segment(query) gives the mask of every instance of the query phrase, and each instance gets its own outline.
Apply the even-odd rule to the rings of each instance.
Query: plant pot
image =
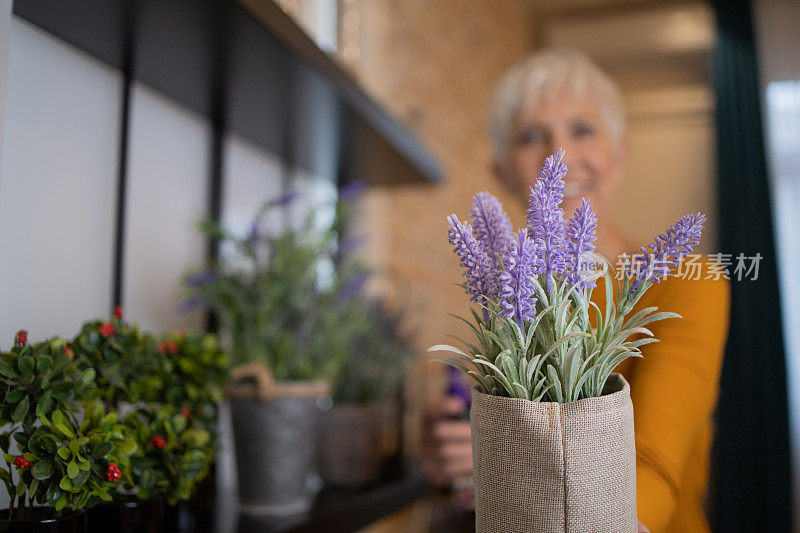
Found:
[[[214,530],[214,510],[216,503],[216,468],[213,464],[208,474],[197,486],[191,498],[185,501],[180,501],[174,506],[163,501],[163,526],[165,532],[174,533],[206,533]]]
[[[22,519],[8,520],[9,509],[0,510],[0,533],[86,533],[87,515],[83,510],[73,512],[65,509],[60,517],[55,517],[55,509],[51,507],[33,507],[33,509],[26,509]],[[16,509],[15,516],[21,511]]]
[[[207,476],[201,481],[192,497],[188,502],[194,516],[194,533],[211,533],[214,529],[214,518],[217,494],[216,489],[216,464],[213,464]]]
[[[196,524],[196,514],[195,510],[189,501],[181,501],[174,505],[170,505],[164,502],[163,522],[164,532],[173,533],[194,533]]]
[[[476,523],[476,532],[569,531],[573,533],[624,533],[637,531],[636,498],[636,459],[632,406],[629,386],[622,376],[614,374],[608,379],[603,396],[565,404],[538,402],[489,395],[473,390],[471,415]]]
[[[381,415],[385,412],[382,404],[348,404],[336,405],[326,413],[320,415],[320,428],[318,456],[318,465],[320,476],[327,485],[348,488],[360,488],[376,482],[381,475],[384,456],[383,452],[384,422]]]
[[[271,516],[282,516],[303,513],[309,509],[315,496],[314,491],[307,488],[307,482],[314,469],[318,423],[317,398],[328,389],[322,383],[318,386],[308,382],[280,383],[276,389],[285,394],[267,399],[243,398],[232,398],[230,403],[239,485],[240,512],[244,514]]]
[[[87,511],[88,521],[87,533],[160,533],[170,531],[162,528],[161,509],[161,502],[155,499],[145,500],[132,499],[128,501],[97,505]]]

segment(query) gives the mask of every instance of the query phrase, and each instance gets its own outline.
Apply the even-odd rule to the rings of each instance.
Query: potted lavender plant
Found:
[[[264,216],[271,210],[288,202],[287,197],[265,203],[254,219],[250,233],[242,238],[213,223],[203,223],[202,230],[235,252],[206,271],[186,277],[190,300],[204,304],[218,317],[225,338],[229,339],[232,368],[227,394],[230,400],[239,484],[240,511],[247,514],[282,515],[301,513],[310,507],[315,491],[307,483],[313,475],[316,446],[318,399],[331,393],[327,380],[340,366],[330,341],[322,337],[320,325],[335,296],[336,274],[329,280],[319,274],[325,266],[332,267],[337,235],[333,227],[323,231],[314,229],[314,220],[310,217],[298,228],[290,225],[274,236],[260,230]]]
[[[318,464],[321,477],[328,485],[349,488],[360,488],[376,482],[382,473],[385,459],[397,450],[400,418],[397,406],[402,387],[406,364],[412,353],[410,342],[400,334],[400,315],[387,309],[383,302],[355,298],[331,314],[328,337],[340,335],[346,338],[340,343],[344,364],[333,380],[333,407],[321,417],[319,457]]]
[[[587,199],[566,222],[561,208],[566,170],[561,149],[548,158],[532,190],[524,228],[515,233],[498,200],[486,192],[475,195],[470,224],[448,216],[448,238],[465,269],[463,288],[480,311],[472,311],[472,320],[459,318],[474,334],[476,341],[464,342],[465,350],[447,344],[429,348],[454,353],[459,359],[443,361],[474,378],[471,418],[477,531],[564,531],[567,524],[580,524],[580,531],[616,532],[637,531],[633,412],[628,384],[613,369],[628,357],[641,357],[640,346],[657,340],[646,326],[655,321],[680,316],[651,307],[630,314],[650,285],[664,278],[699,241],[705,216],[691,213],[653,240],[617,279],[609,261],[593,251],[597,220]],[[603,277],[607,302],[603,311],[590,300],[599,277]]]

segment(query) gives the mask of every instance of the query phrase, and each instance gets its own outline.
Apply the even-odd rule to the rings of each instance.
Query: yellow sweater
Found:
[[[637,456],[637,504],[639,520],[654,533],[702,533],[710,531],[702,507],[706,492],[709,472],[709,456],[713,432],[711,417],[718,397],[718,383],[728,329],[730,286],[728,280],[696,280],[673,277],[650,287],[632,312],[655,305],[661,311],[672,311],[684,317],[652,323],[648,326],[660,342],[642,346],[643,358],[629,359],[616,368],[630,383],[634,413]],[[602,278],[593,293],[593,299],[603,310],[605,299],[604,284]],[[701,278],[708,273],[704,267]]]

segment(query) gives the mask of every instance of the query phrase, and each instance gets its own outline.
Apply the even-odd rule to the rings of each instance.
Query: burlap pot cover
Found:
[[[629,385],[621,375],[613,374],[607,382],[603,396],[570,403],[538,402],[489,395],[473,390],[471,414],[476,520],[476,532],[589,533],[624,533],[637,531],[635,468],[636,464],[633,411]]]

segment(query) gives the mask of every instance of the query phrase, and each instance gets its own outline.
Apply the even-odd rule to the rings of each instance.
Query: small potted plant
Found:
[[[218,317],[223,334],[230,342],[232,383],[227,392],[230,398],[239,485],[240,511],[246,514],[281,515],[301,513],[310,507],[314,494],[308,483],[313,473],[316,448],[318,398],[330,394],[326,379],[336,372],[340,363],[330,355],[318,332],[321,316],[319,302],[331,296],[333,281],[320,274],[333,265],[336,236],[334,229],[316,230],[313,218],[307,219],[299,228],[291,226],[272,234],[261,230],[264,215],[288,199],[266,202],[254,219],[249,234],[239,238],[215,223],[203,223],[202,230],[234,252],[204,272],[186,277],[191,301],[203,303]]]
[[[81,401],[86,399],[83,391],[93,383],[94,373],[91,369],[79,370],[73,359],[73,352],[63,340],[55,339],[33,345],[28,345],[26,332],[19,331],[11,351],[0,354],[1,389],[4,399],[0,413],[0,422],[10,428],[0,436],[6,469],[0,471],[10,497],[9,509],[0,514],[0,530],[73,531],[85,531],[86,517],[82,510],[103,501],[110,501],[120,481],[129,476],[129,455],[135,444],[124,436],[118,426],[115,413],[106,414],[100,404],[91,402],[81,405]]]
[[[122,308],[116,307],[111,319],[98,319],[85,322],[71,344],[78,368],[92,372],[95,378],[92,384],[86,388],[86,395],[104,405],[105,411],[118,413],[124,426],[126,413],[137,408],[144,402],[151,402],[157,399],[163,386],[164,377],[168,374],[167,361],[158,353],[156,340],[124,319]],[[113,495],[113,501],[96,506],[88,514],[88,526],[90,533],[119,529],[122,524],[129,524],[146,533],[159,533],[161,529],[161,502],[157,499],[140,498],[136,476],[129,476]]]
[[[636,531],[636,458],[630,390],[626,381],[613,370],[628,357],[641,357],[640,346],[656,341],[647,324],[680,316],[651,307],[630,314],[646,290],[662,278],[699,242],[705,217],[700,214],[687,215],[644,248],[623,273],[621,284],[608,260],[593,252],[597,220],[587,199],[566,222],[561,208],[566,170],[561,149],[548,159],[531,192],[526,227],[515,233],[498,200],[486,192],[475,195],[470,224],[448,216],[448,238],[465,270],[464,290],[479,307],[470,320],[462,319],[476,338],[464,343],[464,350],[446,344],[430,348],[454,353],[459,359],[446,362],[474,378],[471,418],[477,531],[562,531],[567,523],[591,524],[592,531]],[[604,278],[606,305],[602,310],[590,300],[598,277]]]
[[[321,417],[319,456],[319,472],[324,481],[329,485],[347,488],[360,488],[375,483],[381,475],[386,457],[396,451],[400,420],[397,406],[405,372],[405,364],[413,353],[409,341],[400,334],[400,315],[388,310],[382,302],[356,298],[331,313],[330,336],[345,335],[343,365],[332,382],[333,407]]]
[[[185,410],[166,405],[153,404],[128,413],[125,422],[126,432],[139,444],[131,457],[131,474],[141,500],[164,499],[167,505],[164,530],[174,532],[194,531],[194,515],[179,505],[190,499],[200,482],[208,473],[214,458],[214,452],[209,431],[192,426]]]
[[[177,409],[188,422],[188,426],[210,435],[204,448],[209,464],[208,475],[203,476],[198,485],[193,488],[191,501],[187,505],[182,503],[169,506],[166,511],[166,529],[178,531],[180,525],[194,523],[200,516],[210,516],[213,512],[215,489],[214,462],[219,449],[217,420],[219,405],[223,398],[224,386],[228,379],[228,354],[221,349],[217,336],[193,331],[171,331],[161,337],[157,349],[166,358],[168,371],[160,392],[159,403]]]
[[[94,369],[96,376],[92,394],[106,405],[107,410],[114,408],[128,408],[141,401],[155,401],[163,385],[163,378],[166,374],[163,359],[155,356],[155,340],[141,330],[134,324],[124,320],[122,308],[117,306],[111,319],[105,320],[101,319],[85,322],[71,344],[80,369]]]
[[[166,358],[167,375],[163,379],[158,398],[159,403],[169,405],[179,409],[193,423],[202,425],[210,434],[216,435],[218,409],[224,395],[224,387],[228,379],[229,358],[227,352],[223,351],[216,335],[190,331],[171,331],[163,335],[159,340],[157,351]]]

